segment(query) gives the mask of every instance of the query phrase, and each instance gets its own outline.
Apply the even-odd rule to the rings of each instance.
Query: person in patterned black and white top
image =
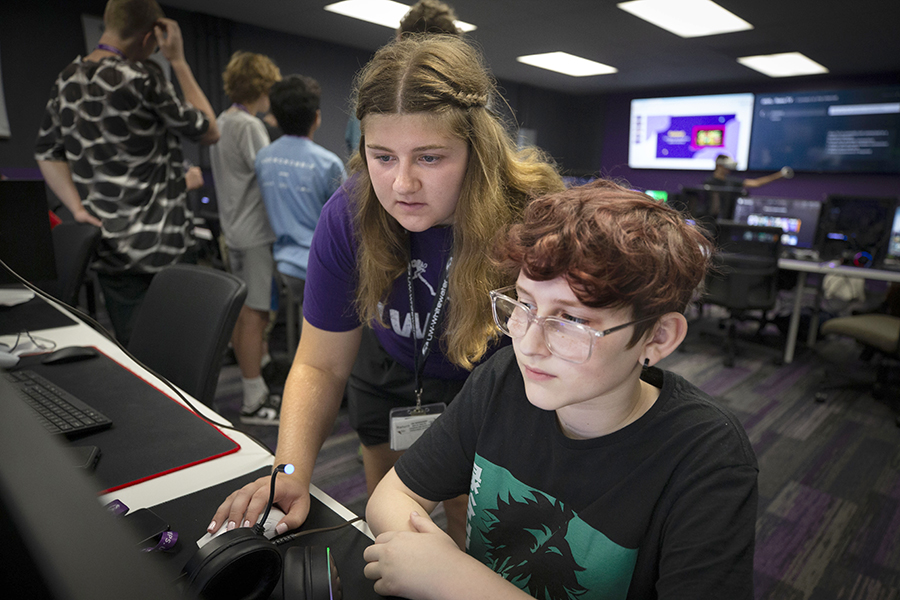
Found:
[[[156,0],[109,0],[104,15],[105,30],[95,51],[76,59],[62,71],[54,83],[36,143],[35,156],[45,181],[78,221],[101,226],[102,236],[95,268],[117,339],[127,346],[136,313],[156,271],[181,260],[192,245],[190,212],[186,204],[185,170],[181,144],[182,137],[205,144],[215,144],[219,136],[214,113],[185,59],[179,24],[165,17]],[[169,62],[184,94],[184,101],[177,96],[172,85],[149,57],[158,48]]]

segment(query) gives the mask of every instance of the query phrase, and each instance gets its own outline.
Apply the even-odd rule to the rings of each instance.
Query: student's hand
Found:
[[[217,510],[207,530],[213,534],[226,522],[228,530],[242,526],[251,526],[257,522],[264,511],[267,504],[271,485],[271,476],[264,476],[228,496]],[[276,478],[274,501],[286,515],[275,527],[276,534],[280,534],[300,526],[307,518],[310,507],[309,487],[293,477],[281,473]]]
[[[413,531],[391,531],[380,534],[364,552],[364,559],[368,562],[363,572],[368,579],[375,580],[374,589],[378,594],[389,596],[400,596],[414,599],[428,597],[434,590],[441,578],[441,573],[456,577],[462,572],[460,561],[469,558],[444,531],[439,528],[430,518],[413,512],[410,517],[410,525]]]
[[[102,221],[90,213],[83,207],[79,210],[73,211],[73,217],[76,222],[83,223],[87,223],[98,227],[102,227]]]
[[[191,166],[185,173],[186,189],[191,190],[198,189],[204,185],[204,181],[201,169],[197,166]]]
[[[179,25],[176,21],[166,18],[161,18],[156,23],[153,30],[161,53],[170,63],[184,60],[184,55],[183,40]]]

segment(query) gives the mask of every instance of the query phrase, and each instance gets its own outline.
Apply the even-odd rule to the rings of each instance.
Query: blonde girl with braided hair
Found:
[[[487,291],[513,283],[487,256],[496,236],[519,220],[529,200],[565,187],[553,165],[536,149],[519,150],[491,106],[501,99],[478,51],[455,35],[406,36],[380,49],[356,78],[357,112],[362,134],[357,154],[350,160],[351,177],[325,205],[314,235],[309,261],[301,340],[284,392],[275,464],[293,463],[295,474],[277,478],[275,500],[286,514],[275,528],[280,532],[300,526],[310,510],[309,483],[317,454],[333,427],[346,388],[351,423],[360,437],[369,494],[398,459],[409,435],[407,418],[416,406],[433,407],[451,402],[473,367],[493,353],[500,344],[494,325]],[[209,529],[255,523],[268,500],[269,478],[262,478],[231,494],[216,512]],[[465,496],[445,503],[449,533],[459,545],[465,542]]]

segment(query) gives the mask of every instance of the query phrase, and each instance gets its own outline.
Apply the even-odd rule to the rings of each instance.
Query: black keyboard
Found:
[[[6,372],[6,376],[32,409],[47,431],[53,434],[63,434],[67,436],[73,436],[107,428],[112,425],[112,421],[107,417],[78,398],[33,371],[27,370],[20,370],[12,372]]]

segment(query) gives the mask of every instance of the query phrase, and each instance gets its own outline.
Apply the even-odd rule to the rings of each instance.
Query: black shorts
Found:
[[[359,353],[347,385],[348,408],[350,424],[357,432],[362,443],[367,446],[388,443],[390,438],[389,417],[392,408],[415,406],[414,373],[394,360],[382,347],[371,328],[364,327]],[[423,404],[442,402],[449,404],[463,386],[466,380],[449,380],[433,378],[424,378],[422,400]]]

